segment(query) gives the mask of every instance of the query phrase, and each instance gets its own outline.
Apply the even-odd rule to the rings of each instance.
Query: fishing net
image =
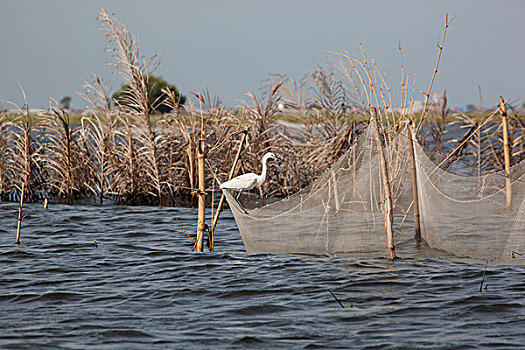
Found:
[[[519,164],[510,169],[510,177],[503,172],[471,177],[468,166],[461,167],[461,161],[445,171],[442,165],[432,161],[417,142],[413,142],[415,172],[417,181],[422,241],[416,240],[414,234],[411,143],[406,128],[400,132],[385,126],[372,127],[372,122],[356,143],[312,184],[287,198],[275,200],[244,193],[236,200],[236,193],[225,191],[226,198],[233,213],[247,251],[255,253],[358,254],[385,253],[387,245],[385,229],[389,204],[386,199],[385,181],[391,193],[394,240],[397,248],[416,247],[407,254],[424,254],[425,250],[439,256],[446,255],[493,260],[525,262],[525,164]],[[507,207],[506,186],[511,185],[512,203]]]
[[[423,151],[422,147],[415,145],[417,178],[419,193],[419,204],[421,215],[421,229],[422,237],[429,246],[449,252],[457,256],[493,260],[508,260],[512,257],[524,261],[525,241],[525,161],[510,168],[510,175],[506,177],[504,171],[479,176],[457,175],[438,168]],[[507,182],[510,187],[511,203],[507,207]]]

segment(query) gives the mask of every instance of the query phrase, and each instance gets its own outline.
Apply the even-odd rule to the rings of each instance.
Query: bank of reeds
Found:
[[[246,94],[247,102],[239,108],[228,109],[207,91],[197,93],[182,107],[173,92],[165,91],[167,99],[155,102],[167,104],[174,112],[162,115],[152,114],[146,87],[149,76],[161,62],[156,57],[146,58],[142,55],[136,41],[123,24],[102,9],[98,19],[106,32],[111,63],[128,87],[120,104],[112,100],[109,86],[94,74],[92,82],[86,82],[80,94],[90,106],[90,116],[82,118],[80,125],[72,125],[68,114],[55,102],[47,115],[35,121],[30,116],[27,102],[14,120],[0,115],[0,198],[5,201],[18,201],[23,189],[26,201],[40,201],[45,198],[70,204],[88,200],[101,204],[108,201],[124,204],[175,205],[196,205],[197,185],[197,145],[200,138],[204,139],[207,159],[206,188],[214,188],[215,175],[222,179],[226,178],[237,151],[242,131],[247,132],[237,173],[259,172],[262,155],[268,151],[279,153],[285,162],[271,166],[269,178],[261,190],[263,196],[287,196],[308,185],[347,150],[367,125],[368,106],[376,106],[383,130],[399,129],[406,120],[418,121],[422,116],[412,111],[414,93],[410,94],[410,75],[402,73],[400,109],[394,111],[392,94],[385,75],[375,64],[373,58],[362,48],[362,59],[339,54],[340,61],[314,67],[314,71],[298,79],[273,74],[264,82],[260,91]],[[455,149],[454,161],[463,161],[476,173],[502,169],[504,164],[500,122],[462,114],[451,114],[444,92],[439,103],[425,103],[424,116],[425,122],[416,135],[419,141],[437,155],[443,155]],[[513,164],[525,158],[525,123],[516,113],[509,113],[510,146]],[[394,163],[395,154],[389,154],[390,173],[395,180],[397,172],[404,171],[408,165]]]
[[[155,121],[148,124],[138,122],[135,114],[124,114],[119,110],[93,109],[93,116],[83,118],[81,125],[69,125],[66,112],[56,108],[38,123],[31,123],[26,111],[15,120],[0,124],[0,195],[3,201],[18,201],[23,187],[26,201],[40,201],[46,197],[52,200],[71,204],[80,201],[90,200],[101,204],[107,201],[125,204],[176,205],[194,205],[197,180],[196,161],[196,145],[202,131],[207,150],[214,150],[207,155],[207,188],[212,188],[213,171],[223,180],[229,172],[241,137],[234,133],[246,129],[247,135],[237,173],[260,172],[260,160],[263,154],[270,150],[281,154],[285,162],[271,166],[269,179],[260,192],[266,196],[287,196],[306,186],[347,150],[367,124],[366,121],[352,119],[351,115],[341,114],[337,126],[333,117],[318,111],[295,114],[298,121],[292,125],[280,122],[280,113],[267,107],[267,103],[275,103],[265,98],[253,97],[254,103],[239,113],[223,110],[213,114],[203,104],[204,124],[200,123],[200,114],[195,112],[154,115]],[[503,144],[500,125],[497,119],[480,127],[481,120],[462,114],[454,121],[443,122],[441,116],[431,114],[421,130],[420,139],[436,157],[437,163],[467,137],[468,141],[456,151],[453,159],[469,165],[471,174],[479,174],[503,168]],[[509,114],[509,134],[513,165],[525,157],[524,122],[517,115]]]

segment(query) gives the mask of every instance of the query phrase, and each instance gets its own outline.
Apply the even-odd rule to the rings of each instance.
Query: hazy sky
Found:
[[[185,94],[208,88],[230,106],[243,97],[246,91],[256,92],[269,73],[281,73],[298,78],[311,71],[314,64],[335,58],[328,51],[358,53],[356,38],[360,39],[375,58],[380,68],[388,70],[389,81],[396,88],[400,82],[398,40],[402,42],[405,71],[409,70],[417,75],[416,91],[427,90],[436,60],[437,50],[436,45],[442,34],[445,13],[456,17],[448,32],[434,91],[446,89],[450,105],[479,104],[478,84],[481,88],[484,106],[494,105],[500,94],[522,105],[525,97],[525,1],[436,1],[328,1],[300,0],[254,1],[246,0],[198,1],[92,1],[48,0],[44,1],[2,0],[0,15],[0,98],[22,103],[17,81],[24,85],[31,107],[48,107],[49,95],[58,99],[66,95],[73,96],[72,107],[83,108],[84,102],[74,94],[81,89],[82,81],[90,80],[92,71],[109,81],[116,90],[122,83],[106,65],[107,57],[103,52],[106,42],[97,22],[97,10],[103,6],[122,20],[131,32],[139,34],[142,51],[148,56],[156,52],[163,56],[162,63],[156,73],[177,86]]]

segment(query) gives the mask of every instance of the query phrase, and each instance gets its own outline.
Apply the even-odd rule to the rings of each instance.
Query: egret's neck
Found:
[[[258,182],[258,186],[260,186],[264,183],[266,179],[267,169],[267,165],[266,163],[268,158],[266,157],[264,157],[262,161],[262,172],[258,179],[257,184]]]

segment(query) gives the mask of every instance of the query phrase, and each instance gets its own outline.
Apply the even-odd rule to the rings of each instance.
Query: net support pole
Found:
[[[197,152],[198,178],[198,211],[197,234],[197,239],[196,252],[203,252],[203,242],[205,227],[205,176],[204,159],[205,155],[204,144],[204,140],[201,138],[198,143]]]
[[[411,129],[411,125],[407,125],[407,132],[410,144],[409,150],[410,154],[411,164],[411,175],[413,195],[413,209],[415,228],[415,237],[417,242],[421,242],[420,218],[418,194],[418,190],[416,169],[415,154],[414,147],[414,143]]]
[[[377,152],[379,157],[385,198],[384,203],[384,225],[387,237],[387,246],[390,260],[394,260],[396,257],[393,233],[393,209],[392,196],[387,163],[382,140],[381,142],[381,135],[379,131],[379,124],[377,118],[377,110],[372,106],[370,109],[371,118],[371,122],[377,145],[378,150]]]
[[[503,137],[504,155],[504,168],[506,180],[506,206],[510,208],[512,201],[512,195],[510,173],[511,158],[510,149],[508,129],[507,115],[505,102],[501,96],[500,98],[500,112],[501,116]]]
[[[17,225],[16,240],[15,244],[20,245],[20,238],[21,226],[23,218],[23,207],[24,199],[25,187],[26,181],[23,181],[22,184],[20,200],[19,207]]]
[[[351,144],[352,150],[352,167],[353,183],[352,181],[353,196],[356,196],[357,187],[356,182],[357,184],[356,177],[356,173],[357,169],[356,164],[356,144],[357,146],[356,137],[357,133],[356,132],[356,124],[355,120],[352,120],[352,146]]]
[[[210,238],[211,242],[211,250],[214,251],[213,237],[215,228],[220,214],[224,206],[225,196],[223,192],[222,194],[213,219],[211,227],[209,229]],[[227,180],[231,180],[235,172],[245,140],[246,141],[247,133],[245,129],[242,133],[242,137],[240,141],[239,147],[235,156],[234,161],[229,174]]]

